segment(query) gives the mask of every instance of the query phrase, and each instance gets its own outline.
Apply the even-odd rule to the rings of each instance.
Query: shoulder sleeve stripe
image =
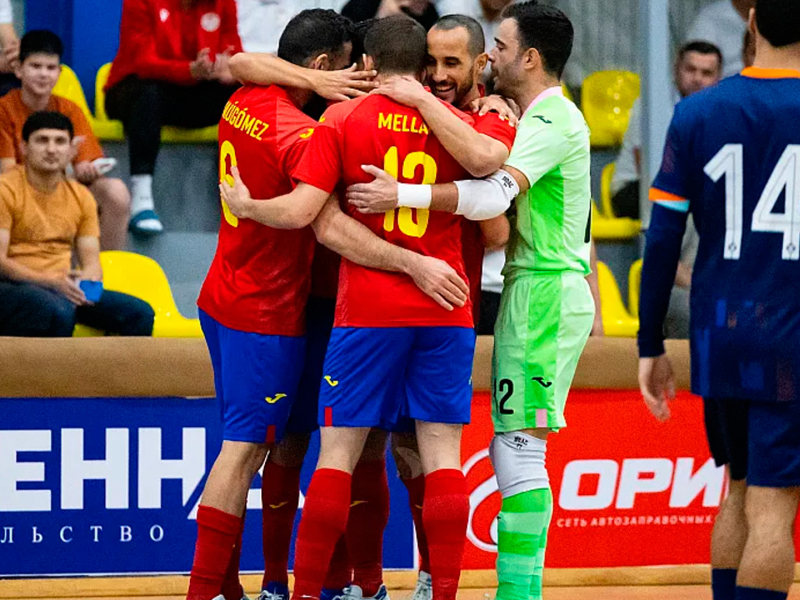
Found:
[[[649,199],[654,202],[659,201],[664,201],[685,202],[688,200],[686,198],[652,187],[649,192]]]

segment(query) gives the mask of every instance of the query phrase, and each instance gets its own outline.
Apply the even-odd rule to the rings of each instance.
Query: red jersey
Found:
[[[237,29],[236,0],[198,0],[191,8],[183,9],[181,0],[123,0],[119,48],[110,70],[106,90],[130,75],[182,84],[196,83],[190,72],[190,63],[196,59],[199,51],[208,47],[212,62],[217,53],[222,53],[229,48],[232,53],[243,51]]]
[[[372,177],[362,170],[362,165],[371,164],[382,168],[404,182],[429,184],[456,181],[469,176],[431,133],[417,110],[398,104],[383,96],[371,95],[366,97],[342,103],[329,108],[314,135],[295,175],[298,180],[331,193],[342,180],[344,186],[371,181]],[[337,327],[392,327],[447,326],[472,327],[471,304],[448,312],[416,287],[412,279],[403,274],[368,269],[343,259],[340,273],[336,320]],[[363,215],[348,204],[343,209],[380,237],[398,246],[446,261],[465,279],[461,242],[461,217],[441,212],[400,208],[382,215]],[[471,118],[448,106],[455,114],[472,123]]]
[[[299,230],[274,229],[250,220],[237,220],[224,205],[217,250],[198,300],[198,307],[225,326],[236,330],[271,335],[299,336],[305,332],[304,311],[309,289],[315,237],[310,227]],[[248,85],[236,91],[225,107],[219,128],[220,152],[220,175],[231,181],[230,166],[238,165],[243,180],[254,198],[272,198],[292,192],[293,176],[317,122],[306,116],[293,104],[285,90],[277,86],[265,88]]]
[[[462,242],[465,267],[470,287],[470,295],[474,307],[480,307],[480,300],[482,271],[485,248],[485,241],[479,222],[466,220],[462,221]],[[508,120],[502,119],[498,113],[490,112],[483,116],[473,115],[475,130],[503,143],[511,152],[516,134],[516,129],[509,124]],[[479,310],[474,308],[474,322],[477,327],[479,316]]]

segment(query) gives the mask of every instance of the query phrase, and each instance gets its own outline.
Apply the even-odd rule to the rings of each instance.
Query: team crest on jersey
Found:
[[[204,31],[211,33],[216,31],[219,29],[221,22],[220,16],[214,12],[209,12],[204,14],[201,18],[201,26]]]
[[[163,23],[167,21],[170,15],[169,9],[163,8],[159,11],[159,17],[161,22]]]

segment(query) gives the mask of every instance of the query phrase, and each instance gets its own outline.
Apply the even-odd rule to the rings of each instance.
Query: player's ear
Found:
[[[475,60],[474,65],[476,75],[479,75],[483,73],[488,63],[489,58],[488,54],[484,52],[479,55]]]
[[[544,66],[542,58],[540,52],[535,48],[528,48],[523,55],[523,68],[527,70],[533,70],[540,66],[544,71]]]
[[[363,55],[364,71],[370,71],[375,70],[375,63],[374,59],[370,56],[366,54]]]
[[[315,58],[309,66],[312,70],[323,70],[327,71],[332,69],[330,58],[327,54],[321,54]]]

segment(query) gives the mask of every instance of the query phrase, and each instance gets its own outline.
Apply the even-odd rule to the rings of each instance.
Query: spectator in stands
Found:
[[[480,23],[484,33],[487,53],[494,46],[495,34],[497,29],[502,21],[502,14],[505,8],[516,0],[438,0],[437,9],[442,16],[453,14],[462,14],[472,17]]]
[[[342,9],[342,14],[357,23],[374,18],[380,18],[403,13],[413,18],[428,30],[435,24],[439,17],[438,11],[431,0],[350,0]]]
[[[738,73],[743,69],[742,50],[742,41],[746,32],[750,9],[754,8],[756,0],[717,0],[700,11],[689,31],[687,40],[696,40],[709,42],[720,48],[723,58],[723,66],[722,77],[728,77]]]
[[[288,22],[297,14],[303,10],[317,8],[338,10],[342,4],[341,0],[236,0],[238,16],[238,30],[244,51],[250,53],[277,53],[279,39]]]
[[[74,133],[69,117],[57,112],[38,112],[29,117],[23,127],[21,150],[25,158],[25,163],[0,176],[0,336],[70,337],[76,323],[82,323],[113,334],[147,336],[152,334],[155,313],[147,303],[128,295],[97,289],[102,277],[99,253],[99,227],[95,203],[88,189],[78,182],[65,178],[64,171],[71,158]],[[79,270],[71,270],[73,247],[76,251]]]
[[[18,64],[19,52],[19,40],[13,25],[13,14],[10,0],[0,0],[0,97],[12,89],[20,87],[20,83],[15,74],[15,70]]]
[[[96,201],[100,214],[101,246],[103,250],[124,249],[127,243],[127,228],[130,211],[130,196],[127,188],[122,180],[103,176],[94,162],[103,157],[103,151],[85,115],[79,106],[70,100],[51,94],[61,72],[62,43],[57,35],[49,31],[35,30],[23,35],[20,47],[20,63],[15,72],[22,83],[22,88],[13,90],[0,99],[0,171],[5,172],[24,161],[24,156],[20,149],[24,124],[31,114],[44,110],[61,112],[71,120],[78,140],[75,157],[72,163],[75,177],[90,189]]]
[[[622,148],[617,159],[612,185],[612,203],[616,217],[639,218],[639,182],[641,170],[641,103],[637,99],[631,111],[628,129],[624,137]],[[722,51],[715,45],[705,42],[690,42],[680,49],[677,56],[674,76],[676,101],[716,84],[720,80],[723,67]]]
[[[189,128],[200,128],[218,123],[226,102],[237,86],[228,66],[230,56],[241,51],[234,0],[123,0],[119,50],[114,60],[107,84],[106,106],[108,115],[123,122],[129,144],[132,203],[131,232],[151,236],[163,232],[163,226],[155,211],[152,189],[152,180],[160,144],[161,126],[168,125]]]

